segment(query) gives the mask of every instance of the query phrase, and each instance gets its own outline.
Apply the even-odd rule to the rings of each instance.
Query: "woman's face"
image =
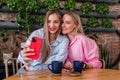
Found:
[[[64,14],[63,17],[62,32],[64,34],[68,34],[68,35],[72,33],[74,30],[76,26],[71,16],[67,14]]]
[[[54,13],[54,14],[49,15],[48,20],[48,29],[51,34],[55,34],[59,29],[60,25],[60,21],[58,16],[56,16],[58,15]]]

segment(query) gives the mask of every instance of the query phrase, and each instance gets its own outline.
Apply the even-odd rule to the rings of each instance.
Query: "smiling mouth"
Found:
[[[51,31],[55,31],[57,29],[55,28],[50,28]]]

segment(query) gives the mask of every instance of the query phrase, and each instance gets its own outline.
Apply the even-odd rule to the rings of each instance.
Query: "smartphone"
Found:
[[[42,47],[42,39],[38,37],[35,36],[33,37],[32,38],[29,48],[30,46],[30,49],[34,49],[34,53],[36,54],[28,56],[30,58],[34,60],[37,60],[40,54],[40,51]]]

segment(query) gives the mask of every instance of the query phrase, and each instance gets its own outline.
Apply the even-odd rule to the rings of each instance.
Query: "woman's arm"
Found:
[[[101,68],[101,64],[102,65],[100,61],[99,60],[99,50],[97,44],[95,43],[96,42],[88,38],[85,39],[87,40],[84,40],[83,44],[85,57],[87,65],[87,68]]]
[[[27,62],[31,61],[32,59],[27,57],[30,55],[34,55],[33,51],[35,50],[29,48],[29,46],[33,36],[37,36],[43,38],[43,29],[38,29],[40,30],[37,30],[33,32],[32,33],[27,40],[25,45],[23,49],[23,50],[20,51],[17,59],[18,62],[21,62],[25,64],[29,64]],[[28,53],[29,51],[29,55]],[[30,52],[31,52],[31,53],[30,54]]]

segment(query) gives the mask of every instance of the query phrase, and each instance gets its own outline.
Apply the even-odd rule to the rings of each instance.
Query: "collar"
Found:
[[[51,46],[57,46],[62,40],[61,35],[58,35],[54,43],[51,44]]]

